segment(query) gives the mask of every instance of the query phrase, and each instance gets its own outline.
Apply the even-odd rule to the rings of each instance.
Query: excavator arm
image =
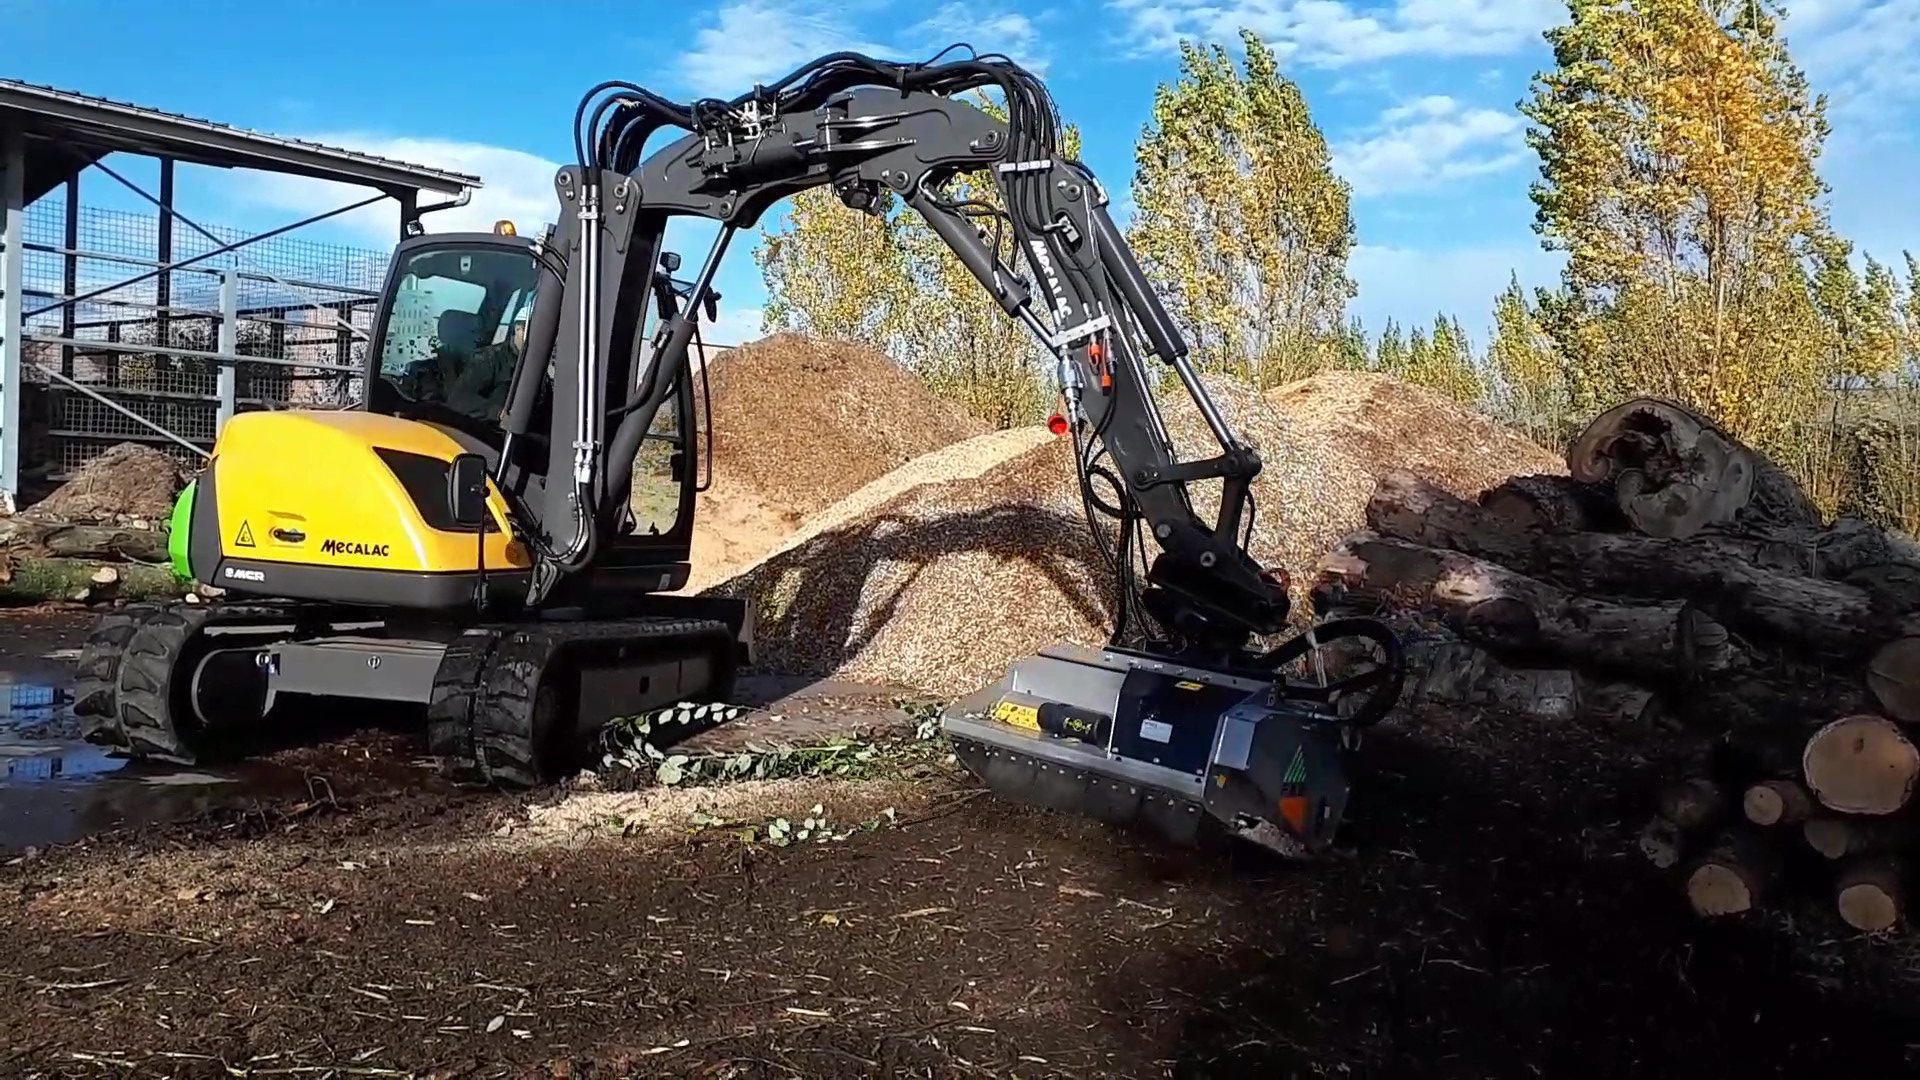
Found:
[[[1121,584],[1114,636],[1101,651],[1058,646],[1021,661],[1001,680],[947,707],[941,719],[960,759],[996,792],[1113,820],[1144,819],[1186,837],[1207,820],[1288,855],[1325,847],[1342,813],[1347,786],[1341,763],[1359,731],[1393,706],[1402,679],[1398,643],[1382,624],[1338,618],[1263,650],[1288,624],[1287,580],[1248,555],[1260,455],[1237,437],[1194,372],[1185,343],[1109,215],[1107,194],[1084,164],[1065,156],[1060,121],[1041,81],[1003,57],[900,65],[842,52],[729,101],[672,102],[629,83],[596,86],[576,111],[576,161],[556,174],[559,220],[533,250],[540,278],[526,342],[503,406],[497,486],[515,491],[515,475],[538,474],[513,528],[535,553],[526,606],[537,608],[564,576],[588,571],[628,527],[635,458],[663,406],[685,409],[689,354],[719,266],[735,237],[784,197],[826,186],[855,211],[892,213],[895,199],[920,216],[1009,317],[1027,328],[1053,362],[1089,525]],[[1213,436],[1218,452],[1182,461],[1156,405],[1156,389],[1171,382],[1188,395]],[[688,289],[675,287],[663,242],[670,222],[690,217],[718,223],[714,244]],[[1326,665],[1322,645],[1378,646],[1383,659]],[[1196,511],[1191,485],[1218,481],[1220,502],[1210,521]],[[990,185],[997,200],[961,197],[956,181]],[[1136,641],[1124,636],[1135,604],[1146,615]],[[1000,117],[964,98],[994,92]],[[1310,660],[1310,677],[1293,679],[1282,669]]]
[[[529,337],[503,416],[511,451],[530,432],[542,375],[556,363],[536,596],[562,574],[586,568],[627,500],[639,443],[684,372],[702,302],[734,236],[786,196],[826,185],[854,209],[880,213],[894,197],[922,217],[1009,317],[1026,326],[1053,361],[1089,513],[1117,518],[1117,543],[1095,528],[1123,585],[1123,606],[1136,593],[1153,620],[1189,648],[1224,657],[1286,625],[1285,579],[1250,558],[1243,539],[1251,524],[1250,484],[1262,466],[1256,451],[1239,440],[1194,373],[1184,342],[1110,217],[1106,192],[1085,166],[1064,156],[1059,124],[1043,84],[1011,62],[986,60],[906,66],[840,53],[732,101],[676,105],[638,88],[609,83],[583,101],[578,160],[555,177],[560,214],[548,245]],[[685,301],[647,337],[640,336],[667,223],[676,216],[711,219],[720,232]],[[1192,461],[1178,461],[1155,401],[1153,363],[1172,373],[1207,422],[1219,453]],[[1142,522],[1158,547],[1143,588],[1132,581],[1131,523]],[[965,173],[990,177],[999,205],[951,199],[951,182]],[[1218,512],[1210,522],[1197,515],[1187,485],[1213,479],[1222,484]],[[959,95],[997,88],[1007,114],[999,119]],[[686,133],[642,158],[641,146],[663,128]]]

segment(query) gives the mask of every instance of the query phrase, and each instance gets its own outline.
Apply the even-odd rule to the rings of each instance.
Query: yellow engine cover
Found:
[[[242,412],[227,423],[216,443],[211,464],[223,556],[250,561],[421,573],[473,572],[478,566],[474,534],[434,528],[381,450],[451,462],[464,449],[448,434],[427,424],[363,411]],[[512,539],[503,499],[490,482],[488,500],[498,531],[485,534],[485,564],[488,571],[529,567],[531,561],[525,547]],[[444,498],[444,481],[436,497]]]

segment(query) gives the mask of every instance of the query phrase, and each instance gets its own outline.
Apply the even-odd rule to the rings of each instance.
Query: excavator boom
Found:
[[[1028,328],[1053,367],[1076,448],[1076,471],[1093,534],[1119,579],[1115,634],[1105,650],[1050,649],[948,710],[942,722],[966,762],[999,792],[1111,818],[1149,818],[1187,835],[1204,816],[1278,851],[1315,849],[1330,838],[1346,794],[1340,759],[1357,725],[1376,719],[1398,690],[1398,646],[1382,625],[1350,619],[1321,633],[1378,646],[1386,657],[1337,683],[1295,687],[1277,671],[1320,638],[1262,651],[1253,644],[1288,628],[1287,580],[1246,551],[1260,455],[1237,437],[1195,373],[1184,341],[1111,217],[1106,192],[1085,165],[1066,156],[1060,122],[1044,83],[1004,57],[904,65],[841,52],[737,98],[677,104],[631,84],[605,83],[587,95],[576,114],[576,161],[555,177],[560,214],[548,241],[552,252],[502,423],[511,447],[530,434],[543,371],[553,370],[553,426],[540,467],[547,477],[530,603],[565,575],[586,569],[631,492],[632,464],[641,440],[688,371],[688,352],[706,293],[735,235],[788,195],[827,186],[852,210],[887,214],[896,201],[920,216],[1010,318]],[[643,339],[643,311],[669,220],[707,218],[720,228],[686,302]],[[1161,365],[1206,421],[1218,452],[1192,461],[1178,459],[1155,399],[1153,364]],[[1218,481],[1221,499],[1212,521],[1197,515],[1189,485]],[[957,198],[953,181],[966,174],[998,198]],[[648,153],[652,135],[685,132]],[[503,480],[518,465],[508,453],[499,464]],[[1148,560],[1139,526],[1158,549]]]

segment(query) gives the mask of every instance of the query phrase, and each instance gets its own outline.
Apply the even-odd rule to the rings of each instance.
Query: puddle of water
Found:
[[[83,780],[117,771],[127,766],[127,759],[112,756],[105,748],[86,743],[24,744],[0,743],[0,780],[23,781]]]

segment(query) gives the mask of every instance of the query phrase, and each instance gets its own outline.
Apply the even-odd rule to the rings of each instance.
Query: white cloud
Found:
[[[731,0],[721,6],[695,34],[693,46],[681,64],[681,76],[694,93],[730,98],[789,72],[811,59],[837,51],[855,51],[886,60],[920,60],[957,41],[970,42],[980,53],[1001,52],[1037,73],[1044,73],[1045,59],[1033,18],[1018,12],[993,8],[979,9],[951,0],[916,22],[908,20],[923,6],[859,0],[824,10],[808,0]],[[862,20],[890,27],[883,36],[861,26]]]
[[[682,74],[696,93],[731,98],[756,84],[779,78],[815,56],[846,49],[884,57],[894,50],[861,37],[836,14],[800,0],[736,0],[720,7],[709,24],[696,31],[693,46],[682,63]]]
[[[1380,8],[1363,8],[1343,0],[1109,0],[1109,5],[1127,20],[1127,37],[1140,52],[1172,50],[1182,39],[1231,43],[1244,27],[1272,44],[1283,57],[1309,67],[1332,68],[1402,56],[1503,56],[1540,43],[1540,32],[1566,15],[1560,0],[1395,0]]]
[[[1370,333],[1377,333],[1390,317],[1403,325],[1430,325],[1437,312],[1457,316],[1469,335],[1482,346],[1486,342],[1494,301],[1516,272],[1523,286],[1550,285],[1555,281],[1564,257],[1534,244],[1516,243],[1433,250],[1362,244],[1352,251],[1348,269],[1359,289],[1351,309]]]
[[[518,149],[444,139],[347,132],[303,135],[303,139],[481,177],[484,187],[474,192],[469,205],[431,213],[422,219],[429,232],[486,231],[499,219],[511,219],[525,236],[556,218],[558,205],[552,183],[560,164]],[[301,216],[320,213],[364,199],[374,192],[370,189],[301,177],[238,170],[216,181],[228,198],[253,206]],[[391,200],[383,200],[338,219],[380,246],[390,246],[398,237],[398,209]],[[430,205],[446,197],[426,192],[421,203]]]
[[[1869,120],[1897,115],[1911,106],[1920,90],[1920,72],[1911,59],[1920,43],[1920,0],[1820,0],[1795,8],[1784,24],[1795,54],[1816,89],[1830,93],[1837,116]]]
[[[762,325],[763,309],[759,307],[730,307],[724,298],[721,303],[718,321],[710,325],[703,325],[701,331],[703,339],[710,346],[734,346],[758,340],[763,336]]]
[[[1334,167],[1353,187],[1355,194],[1364,197],[1427,190],[1454,181],[1504,171],[1528,160],[1523,138],[1524,123],[1516,113],[1466,106],[1445,95],[1430,95],[1387,109],[1367,135],[1334,146]]]

